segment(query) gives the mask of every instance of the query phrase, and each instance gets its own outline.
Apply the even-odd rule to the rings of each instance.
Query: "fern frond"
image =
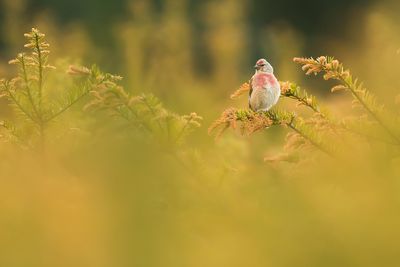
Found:
[[[200,121],[203,119],[195,113],[181,116],[170,111],[164,108],[160,100],[152,94],[142,94],[138,96],[134,96],[125,91],[123,87],[119,86],[117,82],[120,80],[120,77],[109,74],[103,74],[98,68],[90,70],[90,74],[93,75],[95,81],[102,81],[92,88],[90,92],[92,99],[85,107],[85,110],[104,111],[113,116],[121,118],[128,123],[138,129],[143,130],[147,133],[155,137],[170,143],[181,143],[184,138],[192,131],[196,128],[200,127]],[[74,74],[80,73],[83,68],[75,68]],[[86,73],[88,69],[84,69]]]
[[[223,112],[221,116],[209,127],[209,133],[210,135],[216,130],[215,138],[219,138],[228,128],[237,129],[238,125],[242,135],[250,135],[258,131],[263,130],[272,126],[280,125],[285,126],[291,129],[311,144],[322,151],[330,155],[334,155],[334,149],[326,144],[325,143],[322,136],[305,122],[302,118],[297,116],[293,113],[288,112],[281,110],[272,110],[264,112],[257,112],[247,109],[241,109],[229,108]]]
[[[364,87],[362,83],[359,82],[357,78],[353,78],[349,70],[344,68],[343,64],[332,57],[324,57],[322,56],[316,59],[310,58],[294,58],[294,62],[301,64],[303,69],[306,73],[306,75],[323,73],[323,78],[326,80],[337,80],[340,84],[333,87],[331,91],[345,90],[350,92],[354,98],[355,102],[354,101],[355,106],[362,106],[372,118],[378,122],[381,126],[391,137],[395,141],[400,145],[400,135],[395,122],[388,118],[395,118],[395,116],[386,110],[383,105],[378,104],[375,96]]]

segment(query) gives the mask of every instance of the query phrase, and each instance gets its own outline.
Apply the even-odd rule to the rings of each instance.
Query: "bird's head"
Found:
[[[273,74],[273,68],[269,62],[265,59],[262,58],[262,59],[257,60],[257,61],[254,67],[256,70],[256,72],[264,72],[268,73]]]

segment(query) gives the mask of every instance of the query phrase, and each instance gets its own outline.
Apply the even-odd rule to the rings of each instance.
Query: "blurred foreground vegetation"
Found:
[[[247,1],[208,1],[204,4],[187,1],[136,1],[120,4],[126,14],[106,19],[102,27],[97,17],[91,22],[70,20],[63,22],[56,18],[57,9],[45,8],[55,4],[3,0],[1,14],[3,20],[0,56],[0,77],[9,89],[1,98],[0,182],[0,266],[316,266],[399,266],[400,243],[400,165],[398,144],[384,129],[377,132],[362,123],[358,129],[390,143],[355,135],[321,140],[331,146],[342,143],[340,158],[329,156],[309,144],[293,152],[297,154],[295,162],[284,162],[276,160],[287,143],[288,127],[271,127],[243,137],[238,130],[227,132],[217,140],[207,135],[208,127],[227,106],[237,110],[246,109],[246,96],[234,102],[228,96],[251,76],[255,58],[265,57],[273,64],[279,81],[293,81],[318,99],[318,104],[329,110],[333,118],[365,118],[365,110],[352,108],[352,98],[340,91],[335,94],[326,93],[337,83],[316,78],[305,78],[300,67],[293,63],[292,57],[331,54],[339,58],[376,98],[376,104],[392,113],[383,115],[384,121],[398,121],[400,53],[399,20],[394,12],[397,1],[372,2],[360,9],[357,1],[346,7],[347,19],[332,15],[327,19],[332,28],[322,35],[312,19],[296,13],[304,22],[296,27],[294,11],[274,20],[248,19]],[[24,36],[33,25],[46,34],[40,49],[50,51],[40,83],[38,53],[34,35]],[[314,111],[287,98],[282,98],[276,110],[285,110],[301,117],[311,117]],[[273,4],[268,14],[279,14],[280,4]],[[26,82],[21,61],[28,55]],[[26,113],[14,103],[10,96],[17,96]],[[26,38],[34,42],[23,50]],[[326,17],[321,9],[318,22]],[[29,99],[28,88],[33,94],[34,101]]]

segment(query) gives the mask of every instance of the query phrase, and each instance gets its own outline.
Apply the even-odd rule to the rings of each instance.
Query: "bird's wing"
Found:
[[[248,104],[248,105],[250,109],[251,107],[250,101],[253,90],[252,83],[253,78],[251,78],[248,83],[249,83],[250,91],[249,89]]]
[[[252,83],[253,79],[252,77],[248,82],[249,86],[249,97],[250,97],[253,91]]]

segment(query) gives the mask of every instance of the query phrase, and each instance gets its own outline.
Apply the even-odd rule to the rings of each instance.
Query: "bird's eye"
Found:
[[[259,66],[265,66],[267,64],[262,64]]]

